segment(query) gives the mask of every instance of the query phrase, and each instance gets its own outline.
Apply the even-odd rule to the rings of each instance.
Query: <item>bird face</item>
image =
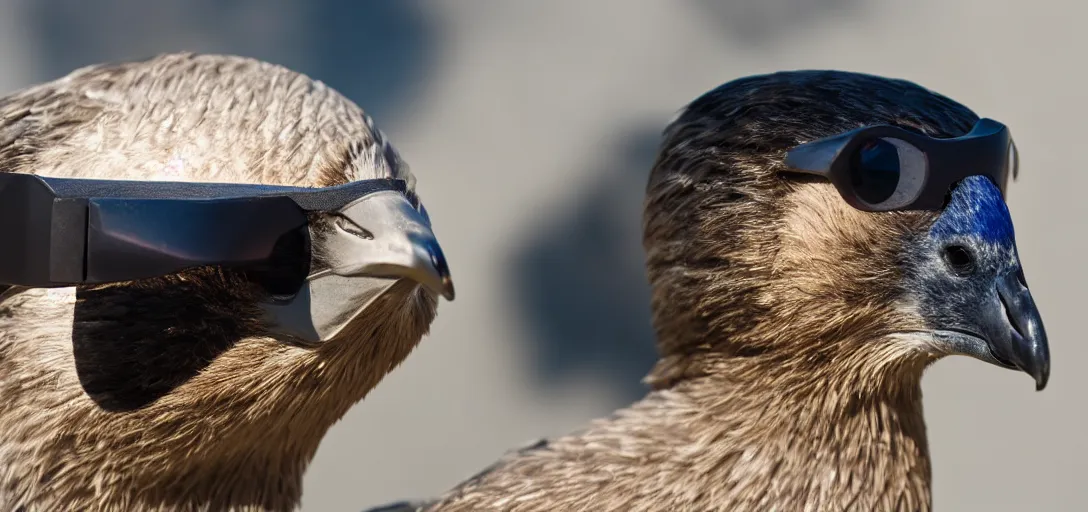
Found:
[[[1011,217],[1001,194],[993,182],[983,177],[973,176],[962,181],[953,190],[948,205],[931,226],[917,241],[911,256],[911,275],[907,279],[908,295],[917,302],[919,313],[929,325],[933,348],[951,353],[967,354],[998,365],[1022,370],[1033,377],[1039,390],[1045,387],[1049,374],[1049,352],[1046,334],[1038,311],[1027,285],[1017,251]]]
[[[1046,334],[1023,275],[1000,180],[1015,172],[1016,156],[1002,129],[978,130],[981,120],[964,106],[907,81],[836,71],[797,71],[750,77],[724,84],[692,102],[668,128],[647,188],[644,241],[662,359],[650,379],[656,386],[716,371],[722,358],[769,377],[782,374],[821,383],[842,376],[860,384],[913,382],[927,363],[949,354],[963,354],[1030,374],[1042,390],[1050,373]],[[883,176],[859,182],[830,163],[846,145],[810,144],[814,141],[845,141],[839,137],[882,125],[889,135],[920,142],[916,162],[930,168],[894,208],[880,208],[888,198],[846,197],[858,183],[875,185],[869,191],[901,191]],[[830,164],[804,169],[790,161],[791,150],[807,144],[811,150],[802,161]],[[956,150],[949,138],[970,141],[971,151]],[[975,135],[994,134],[988,143]],[[932,146],[940,158],[925,154]],[[872,161],[877,171],[887,162]],[[986,154],[972,159],[971,150]]]
[[[835,184],[845,202],[862,211],[909,211],[936,210],[940,212],[924,235],[905,237],[912,242],[902,248],[904,296],[925,322],[930,347],[944,353],[968,354],[998,365],[1022,370],[1035,378],[1038,390],[1044,388],[1049,374],[1049,356],[1045,331],[1023,276],[1016,249],[1012,222],[1003,195],[1009,176],[1017,173],[1018,155],[1005,127],[985,118],[966,136],[954,138],[933,138],[892,126],[864,128],[797,147],[787,153],[786,162],[792,170],[819,175]],[[895,136],[888,138],[864,134],[878,129]]]
[[[871,363],[877,360],[904,359],[920,355],[929,359],[953,354],[968,355],[993,364],[1026,372],[1035,379],[1038,390],[1045,386],[1049,373],[1049,354],[1045,330],[1026,283],[1016,248],[1011,217],[998,187],[986,176],[971,176],[954,186],[945,209],[937,212],[863,212],[846,204],[830,184],[809,182],[790,184],[785,201],[789,206],[781,227],[781,247],[773,259],[770,285],[761,293],[762,301],[771,305],[772,316],[790,318],[790,334],[821,333],[806,349],[830,354],[831,359],[854,356]],[[827,326],[858,335],[855,343],[845,342]]]

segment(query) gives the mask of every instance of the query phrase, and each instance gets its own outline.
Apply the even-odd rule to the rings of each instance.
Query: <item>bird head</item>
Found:
[[[12,287],[0,293],[0,391],[8,400],[0,409],[0,427],[20,444],[0,444],[13,471],[41,476],[55,499],[95,496],[94,505],[143,502],[149,508],[213,504],[212,509],[263,502],[268,508],[288,508],[298,501],[302,473],[327,429],[415,349],[435,318],[439,295],[453,296],[449,273],[407,165],[359,107],[323,84],[279,66],[234,56],[170,54],[139,62],[96,65],[0,99],[0,170],[63,178],[225,183],[295,187],[329,187],[367,180],[400,180],[403,188],[363,195],[334,209],[308,212],[309,237],[284,238],[269,266],[257,270],[210,264],[143,279],[53,289]],[[166,223],[165,232],[192,227],[183,216]]]
[[[949,139],[966,135],[980,119],[963,105],[906,81],[845,72],[801,71],[749,77],[724,84],[692,102],[669,127],[648,185],[644,235],[662,360],[650,379],[659,383],[712,371],[723,359],[763,361],[760,371],[787,371],[820,379],[847,378],[864,388],[900,382],[904,374],[919,376],[927,364],[948,354],[963,354],[1028,373],[1042,390],[1049,375],[1049,355],[1045,331],[1026,284],[1001,183],[963,168],[983,165],[959,154],[962,166],[932,167],[933,171],[964,176],[934,194],[935,208],[874,211],[851,204],[828,178],[798,171],[786,161],[792,148],[871,126],[890,126],[922,139]],[[1015,166],[1018,158],[1012,152],[1007,162]],[[1002,146],[1001,163],[1010,147]]]

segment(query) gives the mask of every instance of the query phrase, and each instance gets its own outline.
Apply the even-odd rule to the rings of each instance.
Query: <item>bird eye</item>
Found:
[[[854,191],[858,198],[871,205],[881,204],[890,208],[902,206],[910,203],[920,191],[924,176],[925,156],[920,150],[905,141],[892,138],[875,138],[867,141],[860,145],[851,158],[849,171],[850,181]]]
[[[337,216],[335,219],[335,224],[338,229],[352,235],[363,239],[370,240],[374,238],[372,233],[359,226],[346,217],[342,216]]]
[[[949,268],[956,274],[961,276],[965,276],[974,272],[976,267],[975,258],[972,252],[966,248],[960,245],[951,245],[942,249],[942,257]]]

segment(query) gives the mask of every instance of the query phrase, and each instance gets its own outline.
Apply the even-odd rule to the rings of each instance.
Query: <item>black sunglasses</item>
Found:
[[[121,181],[59,178],[0,172],[0,239],[6,248],[0,252],[0,283],[34,287],[53,287],[114,282],[159,276],[202,265],[222,265],[255,268],[269,267],[285,252],[297,253],[306,268],[299,269],[299,285],[309,267],[310,236],[307,213],[342,210],[363,197],[386,190],[406,194],[405,181],[380,179],[360,181],[334,187],[314,188],[239,184]]]
[[[1010,173],[1015,178],[1018,172],[1018,155],[1007,126],[990,119],[980,119],[968,134],[954,138],[934,138],[891,125],[876,125],[863,127],[830,137],[798,145],[787,152],[785,162],[790,171],[818,175],[830,180],[849,204],[863,211],[924,210],[938,210],[944,207],[951,187],[968,176],[981,175],[989,177],[1004,195]]]
[[[44,288],[138,280],[208,265],[233,268],[268,292],[259,302],[270,331],[316,343],[333,338],[372,301],[404,277],[453,300],[453,289],[448,267],[430,225],[426,210],[403,179],[370,179],[324,188],[243,184],[131,181],[57,178],[0,172],[0,291],[9,286]]]

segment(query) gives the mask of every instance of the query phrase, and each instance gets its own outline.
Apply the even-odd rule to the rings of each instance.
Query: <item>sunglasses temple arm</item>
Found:
[[[830,177],[831,166],[839,155],[842,144],[829,143],[830,141],[818,141],[813,143],[805,144],[795,147],[787,152],[784,162],[791,171],[821,176],[826,178]]]

